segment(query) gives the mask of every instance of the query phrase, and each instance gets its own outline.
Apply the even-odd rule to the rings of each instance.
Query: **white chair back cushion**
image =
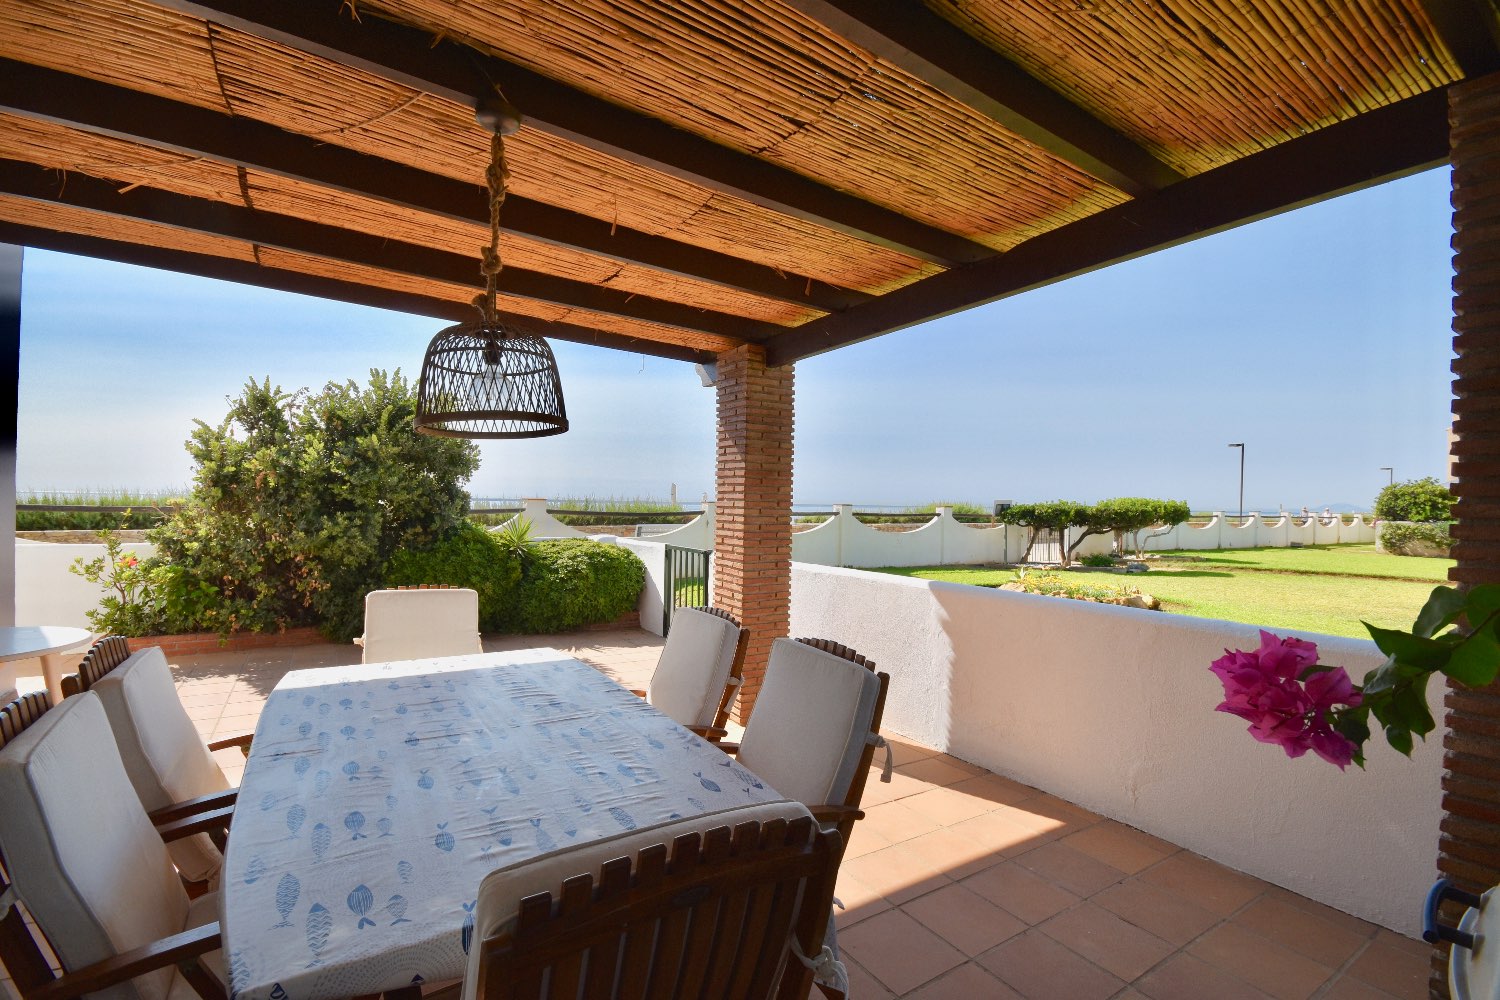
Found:
[[[731,671],[741,629],[727,620],[697,609],[686,608],[673,610],[670,629],[656,669],[648,687],[648,702],[683,726],[712,726]]]
[[[472,654],[483,652],[478,631],[478,594],[473,589],[388,590],[372,591],[366,595],[363,663],[367,663]]]
[[[150,647],[136,652],[91,686],[103,704],[131,782],[147,811],[229,789],[230,783],[200,737],[179,698],[165,657],[160,647]],[[209,881],[222,866],[222,855],[205,833],[169,843],[168,850],[183,875],[193,881]]]
[[[0,843],[18,894],[58,954],[65,969],[74,970],[183,930],[189,902],[163,844],[133,791],[99,699],[92,691],[70,698],[40,718],[0,751]],[[166,1000],[175,971],[169,967],[90,995],[95,1000]]]
[[[793,820],[811,815],[800,802],[784,800],[727,809],[663,823],[540,855],[491,872],[480,884],[475,912],[475,930],[468,956],[463,995],[464,1000],[474,1000],[483,940],[511,932],[518,916],[521,900],[538,892],[550,892],[556,902],[562,884],[567,878],[584,873],[593,875],[597,887],[602,864],[619,857],[635,857],[642,849],[659,843],[669,846],[676,837],[693,832],[704,832],[722,826],[732,828],[746,822],[766,823],[776,819]]]
[[[778,637],[773,643],[766,674],[740,746],[738,760],[780,793],[810,805],[843,804],[854,777],[869,734],[880,685],[877,675],[871,669],[791,639]]]

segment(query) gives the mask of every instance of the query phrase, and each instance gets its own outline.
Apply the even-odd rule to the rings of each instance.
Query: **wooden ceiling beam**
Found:
[[[467,321],[475,317],[472,306],[443,299],[262,266],[248,262],[52,230],[0,221],[0,243],[8,243],[169,271],[428,317],[454,323]],[[695,363],[708,363],[717,359],[714,352],[641,339],[575,325],[522,318],[516,325],[553,339]]]
[[[990,302],[1332,197],[1442,164],[1448,157],[1447,91],[1438,89],[1315,131],[1173,185],[1156,194],[1120,205],[1028,240],[1000,257],[936,275],[892,292],[873,303],[813,321],[780,334],[767,348],[769,363],[783,365]]]
[[[1418,0],[1467,79],[1473,79],[1500,70],[1500,12],[1491,0]]]
[[[967,239],[826,186],[803,175],[748,154],[741,153],[647,115],[597,98],[516,64],[455,44],[434,44],[429,34],[368,15],[358,22],[339,15],[339,0],[152,0],[160,6],[244,32],[473,108],[497,86],[524,115],[526,126],[619,158],[906,255],[947,267],[993,256],[995,251]]]
[[[57,171],[22,161],[0,160],[0,192],[31,200],[62,205],[349,263],[425,279],[482,288],[477,258],[336,227],[142,186],[123,190],[111,182],[84,175],[69,175],[65,181]],[[579,308],[743,341],[762,342],[783,328],[771,323],[710,311],[535,271],[506,268],[500,274],[500,292],[571,308]]]
[[[929,10],[918,0],[784,0],[790,5],[853,43],[898,66],[938,90],[959,101],[1084,172],[1134,196],[1142,196],[1183,180],[1183,175],[1134,142],[1034,78],[999,53]]]
[[[317,185],[440,217],[488,226],[488,207],[483,187],[350,150],[264,124],[20,62],[0,58],[0,109],[32,118]],[[513,194],[507,198],[502,220],[506,230],[527,238],[783,302],[834,312],[871,299],[870,295],[831,286],[725,254],[627,228]]]

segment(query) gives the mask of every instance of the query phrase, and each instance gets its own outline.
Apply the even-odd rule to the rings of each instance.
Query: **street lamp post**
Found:
[[[1393,467],[1380,467],[1380,471],[1386,471],[1389,475],[1389,480],[1388,485],[1394,485],[1394,472]]]
[[[1238,515],[1241,523],[1243,523],[1244,515],[1244,502],[1243,504],[1244,481],[1245,443],[1241,442],[1227,444],[1231,448],[1238,448],[1240,452],[1239,506],[1239,510]]]

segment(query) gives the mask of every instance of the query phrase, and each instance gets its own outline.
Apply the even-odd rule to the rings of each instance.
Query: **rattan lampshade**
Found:
[[[490,164],[486,176],[490,197],[490,245],[483,250],[481,270],[486,280],[485,291],[474,299],[480,318],[441,330],[429,344],[422,365],[414,423],[416,432],[437,436],[484,439],[542,437],[566,432],[568,423],[555,357],[544,338],[500,320],[496,307],[497,280],[502,266],[499,255],[499,215],[506,193],[508,175],[502,136],[518,128],[521,115],[499,97],[477,108],[478,123],[493,132]]]
[[[438,333],[430,343],[423,361],[415,426],[418,432],[439,436],[486,439],[538,437],[564,433],[569,427],[555,357],[543,337],[506,325],[489,326],[480,320],[450,327]]]

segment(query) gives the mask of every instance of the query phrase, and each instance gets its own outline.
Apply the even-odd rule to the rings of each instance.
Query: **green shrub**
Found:
[[[521,562],[489,532],[471,523],[464,522],[451,534],[434,545],[421,549],[408,549],[398,553],[387,566],[385,580],[386,586],[403,586],[444,584],[473,589],[478,594],[480,629],[485,632],[502,631],[513,612],[519,597],[522,572]]]
[[[1084,556],[1080,561],[1082,565],[1090,567],[1111,567],[1115,564],[1112,556],[1102,553],[1094,553]]]
[[[570,539],[538,541],[530,546],[530,559],[523,571],[520,597],[513,617],[506,623],[508,632],[541,633],[567,631],[589,624],[611,622],[635,608],[645,581],[645,565],[631,551],[613,544],[587,540]]]
[[[1448,523],[1392,523],[1382,526],[1381,543],[1386,552],[1401,555],[1422,555],[1421,547],[1435,548],[1446,554],[1451,542]]]
[[[1119,603],[1127,598],[1141,594],[1140,588],[1126,584],[1101,584],[1092,582],[1070,580],[1055,572],[1030,572],[1021,569],[1010,582],[1026,593],[1102,603]]]
[[[1390,521],[1435,522],[1448,520],[1455,500],[1446,486],[1440,483],[1433,476],[1420,479],[1391,484],[1381,490],[1375,502],[1374,512],[1377,519]]]

